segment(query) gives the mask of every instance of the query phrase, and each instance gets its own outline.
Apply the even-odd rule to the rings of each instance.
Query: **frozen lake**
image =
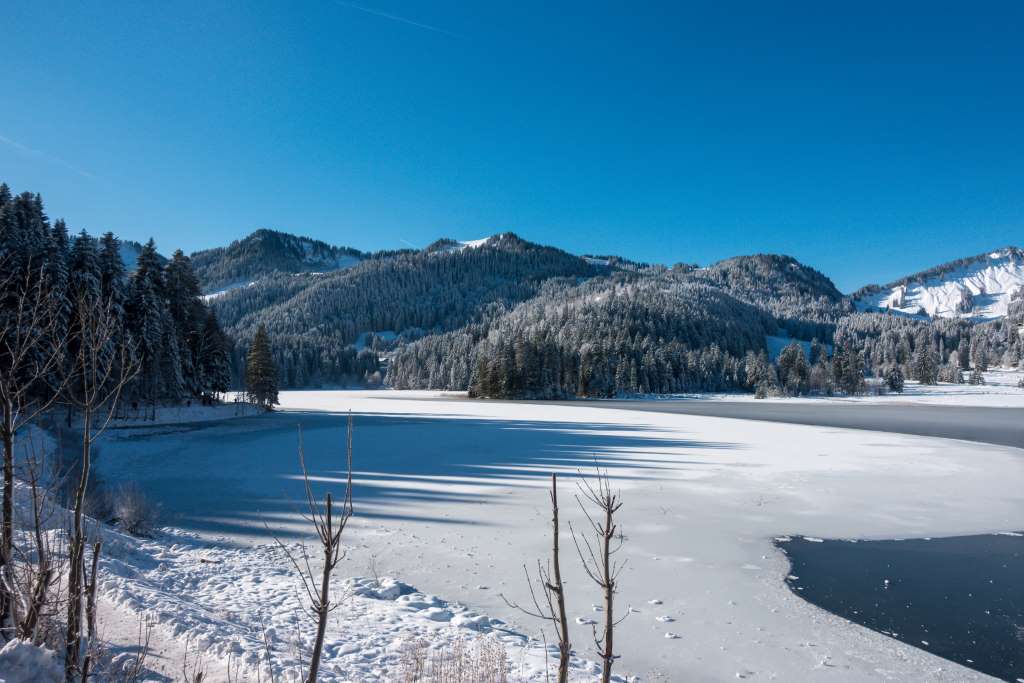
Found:
[[[844,680],[905,680],[926,674],[934,680],[970,680],[979,674],[843,620],[797,599],[785,586],[786,561],[771,539],[787,534],[837,538],[883,538],[984,533],[1024,528],[1024,453],[1018,449],[894,434],[591,407],[443,401],[418,392],[286,392],[282,413],[220,422],[115,431],[104,443],[99,467],[108,480],[134,479],[164,504],[166,523],[230,543],[265,542],[268,525],[281,535],[306,533],[299,518],[302,496],[296,453],[298,424],[303,426],[307,463],[318,487],[341,489],[345,411],[355,413],[356,524],[349,539],[354,547],[341,575],[387,574],[535,630],[537,625],[506,608],[498,593],[526,600],[521,564],[547,556],[549,514],[545,489],[550,471],[563,472],[563,516],[577,524],[582,516],[571,507],[572,477],[598,462],[623,490],[622,524],[627,538],[620,604],[636,610],[620,627],[621,670],[651,680],[721,680],[739,677],[814,680],[842,673]],[[571,618],[597,619],[598,592],[584,580],[568,538],[564,542]],[[574,647],[593,659],[589,625],[573,625]]]

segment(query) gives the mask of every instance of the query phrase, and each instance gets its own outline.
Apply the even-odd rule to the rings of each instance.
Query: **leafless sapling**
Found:
[[[124,388],[138,372],[138,364],[133,344],[124,336],[122,326],[112,311],[110,302],[79,295],[72,326],[74,354],[69,365],[67,381],[65,387],[65,399],[79,410],[82,416],[82,446],[80,476],[74,495],[73,524],[70,536],[67,625],[66,630],[65,677],[70,683],[87,670],[88,644],[82,638],[83,602],[85,598],[85,549],[84,508],[91,464],[92,446],[108,427]]]
[[[557,490],[557,474],[552,473],[550,496],[552,515],[552,553],[546,567],[538,559],[535,578],[531,574],[524,563],[524,569],[533,607],[524,607],[501,596],[508,605],[530,616],[550,622],[555,630],[558,640],[559,654],[558,683],[567,683],[571,653],[568,620],[566,612],[564,586],[561,576],[559,536],[560,529]],[[534,583],[538,584],[540,597],[534,587]]]
[[[297,571],[309,601],[309,610],[316,621],[316,633],[305,683],[312,683],[317,680],[328,617],[338,605],[331,602],[330,579],[333,571],[344,556],[341,541],[342,535],[353,514],[352,489],[352,445],[353,423],[350,412],[347,423],[346,456],[346,484],[341,504],[336,510],[333,495],[327,492],[322,508],[314,496],[305,463],[301,427],[299,431],[299,462],[303,478],[307,510],[306,518],[314,526],[322,554],[322,566],[318,581],[317,574],[312,567],[304,546],[301,550],[301,563],[287,546],[277,539],[278,544],[283,550]]]
[[[626,616],[616,620],[614,613],[614,597],[618,590],[618,578],[626,563],[616,561],[615,556],[623,545],[624,538],[614,518],[622,505],[620,492],[612,490],[610,479],[607,473],[598,469],[593,483],[583,476],[578,484],[579,490],[576,498],[590,526],[590,530],[577,534],[570,523],[574,544],[586,574],[602,590],[604,619],[602,633],[598,636],[597,625],[592,628],[597,652],[602,661],[602,683],[610,683],[613,663],[618,657],[614,650],[614,629]],[[588,504],[596,509],[592,513],[588,508]]]
[[[28,511],[32,535],[31,547],[15,547],[16,561],[11,567],[18,569],[20,576],[11,586],[14,593],[14,613],[17,636],[34,643],[42,643],[47,621],[55,616],[59,598],[59,586],[67,554],[52,546],[53,540],[45,531],[60,509],[53,502],[55,487],[59,484],[46,475],[47,467],[45,451],[37,446],[36,438],[29,434],[24,459],[20,467],[20,477],[28,486],[30,507]]]

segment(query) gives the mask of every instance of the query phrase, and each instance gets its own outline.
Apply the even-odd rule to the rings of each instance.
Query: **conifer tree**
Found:
[[[278,371],[273,359],[270,342],[265,327],[261,325],[258,329],[246,359],[245,377],[247,394],[252,402],[269,410],[278,403]]]
[[[933,346],[931,336],[927,330],[922,330],[917,337],[912,366],[914,376],[921,384],[932,385],[936,384],[938,380],[938,360],[936,352]]]
[[[205,321],[205,308],[200,298],[200,288],[189,259],[181,250],[176,250],[165,269],[164,274],[165,290],[170,314],[174,325],[182,376],[188,380],[187,390],[195,396],[201,392],[198,354]]]
[[[77,301],[78,297],[84,296],[91,302],[99,300],[101,296],[101,273],[96,241],[83,230],[75,238],[71,249],[69,267],[69,294],[72,301]]]
[[[163,273],[153,240],[149,240],[140,253],[137,262],[137,266],[132,278],[127,306],[128,321],[134,333],[139,359],[138,395],[148,401],[153,408],[161,398],[176,400],[181,397],[181,373],[177,333],[166,301]]]
[[[127,295],[125,267],[121,257],[119,240],[111,232],[107,232],[100,239],[99,265],[101,290],[104,301],[109,303],[111,313],[119,318],[123,318]]]
[[[905,379],[902,371],[898,365],[891,366],[886,374],[886,383],[889,390],[896,393],[903,393],[905,381]]]
[[[229,342],[220,327],[216,315],[208,310],[201,337],[200,350],[198,356],[201,381],[204,390],[217,394],[226,392],[229,388],[231,380],[229,354]]]

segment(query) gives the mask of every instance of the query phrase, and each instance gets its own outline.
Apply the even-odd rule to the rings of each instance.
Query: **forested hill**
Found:
[[[781,326],[792,336],[808,340],[815,337],[822,339],[830,338],[839,319],[854,310],[851,303],[825,275],[789,256],[769,254],[733,257],[716,263],[707,268],[694,270],[693,276],[697,280],[715,286],[750,304],[764,308],[777,317]]]
[[[366,257],[362,252],[348,247],[333,246],[321,241],[262,228],[242,240],[233,241],[229,246],[195,252],[191,255],[192,263],[204,291],[208,293],[254,280],[277,272],[284,273],[325,272],[346,268],[356,264]]]
[[[763,353],[766,335],[775,334],[777,322],[767,311],[738,300],[722,290],[695,282],[684,269],[651,268],[640,271],[619,271],[578,283],[563,281],[548,283],[537,295],[502,314],[445,334],[430,336],[396,350],[387,378],[397,388],[468,389],[477,396],[555,398],[571,396],[610,396],[625,392],[655,393],[740,389],[748,387],[747,354]]]
[[[484,241],[446,244],[418,252],[401,252],[367,259],[345,270],[315,275],[278,274],[226,293],[212,302],[240,354],[262,323],[270,334],[281,369],[283,386],[331,385],[363,381],[376,370],[376,354],[360,353],[367,333],[381,333],[386,337],[399,334],[399,343],[450,330],[487,318],[536,295],[544,283],[558,278],[583,279],[594,277],[608,270],[563,251],[527,242],[508,232]]]

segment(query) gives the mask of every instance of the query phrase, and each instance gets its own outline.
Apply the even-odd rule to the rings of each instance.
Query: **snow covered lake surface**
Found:
[[[778,545],[790,557],[792,568],[786,582],[801,597],[855,622],[1010,682],[1024,678],[1024,565],[1024,534],[1009,533],[979,536],[856,542],[799,538],[781,540]]]
[[[319,490],[341,490],[345,411],[355,413],[355,519],[350,557],[339,569],[340,576],[386,575],[536,633],[537,624],[507,608],[498,593],[520,601],[528,599],[521,566],[548,553],[547,477],[552,470],[562,473],[563,517],[578,525],[582,517],[570,504],[574,476],[598,463],[609,471],[625,497],[620,519],[627,538],[620,605],[634,610],[618,630],[619,671],[651,680],[976,680],[982,675],[818,609],[795,596],[785,585],[788,562],[772,543],[782,535],[876,539],[977,534],[1024,529],[1024,451],[1015,448],[874,432],[573,406],[437,401],[437,393],[381,391],[282,392],[282,413],[213,422],[115,430],[104,444],[98,466],[107,480],[134,479],[164,504],[166,523],[237,548],[270,541],[266,523],[287,541],[306,537],[300,518],[301,485],[296,458],[297,424],[303,425],[307,464]],[[589,619],[600,619],[598,593],[584,578],[567,537],[562,543],[574,647],[580,655],[593,660]]]

